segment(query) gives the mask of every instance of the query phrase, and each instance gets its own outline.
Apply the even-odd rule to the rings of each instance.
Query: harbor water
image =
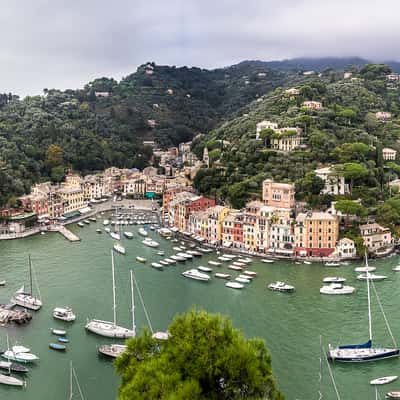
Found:
[[[228,315],[236,327],[242,330],[246,337],[259,337],[264,339],[272,354],[273,368],[279,387],[289,400],[318,398],[319,380],[320,334],[326,350],[328,344],[362,343],[368,339],[368,325],[366,283],[356,281],[356,274],[353,270],[359,263],[332,269],[321,264],[301,265],[286,261],[264,264],[255,260],[248,268],[258,273],[257,277],[241,291],[224,287],[226,281],[214,278],[207,283],[190,280],[181,276],[181,272],[194,266],[207,265],[207,261],[217,257],[215,253],[167,267],[162,272],[151,268],[150,263],[162,259],[156,252],[162,249],[166,256],[177,253],[171,248],[177,245],[150,231],[149,235],[160,243],[160,248],[154,249],[142,245],[143,237],[137,234],[138,226],[133,225],[122,228],[134,233],[134,239],[121,242],[126,248],[126,255],[115,255],[117,302],[117,323],[127,327],[131,326],[129,270],[134,269],[154,330],[165,330],[175,314],[183,312],[195,305],[210,312]],[[101,220],[81,228],[75,225],[69,228],[83,239],[77,243],[70,243],[57,233],[49,233],[21,240],[0,242],[0,280],[6,279],[6,287],[0,287],[0,303],[7,304],[15,291],[28,282],[28,257],[30,253],[44,306],[33,315],[33,320],[26,326],[0,327],[0,349],[6,349],[7,333],[11,344],[18,343],[28,347],[41,358],[26,376],[27,387],[23,389],[0,386],[0,399],[15,400],[51,400],[68,397],[69,389],[69,364],[71,359],[81,387],[86,399],[107,400],[116,399],[119,382],[111,361],[98,355],[97,346],[114,341],[85,332],[84,328],[87,318],[112,320],[111,250],[113,241],[109,234],[96,234],[96,228],[103,228]],[[374,391],[368,382],[373,378],[390,375],[400,375],[399,358],[361,364],[332,364],[332,370],[342,399],[374,399]],[[398,256],[382,260],[371,260],[370,264],[377,267],[377,272],[387,275],[388,279],[375,285],[396,339],[400,342],[400,309],[398,305],[400,290],[400,273],[392,272],[391,268],[400,262]],[[337,275],[347,278],[346,284],[357,287],[356,294],[348,296],[324,296],[319,293],[323,277]],[[378,305],[372,296],[374,342],[378,345],[391,345],[391,340]],[[57,306],[71,306],[78,317],[74,324],[54,320],[50,312]],[[66,329],[69,340],[65,354],[49,349],[49,343],[56,342],[57,337],[51,334],[51,328]],[[295,286],[297,290],[291,294],[272,292],[266,289],[266,284],[278,280],[284,281]],[[325,399],[336,399],[325,363],[321,387]],[[144,313],[136,294],[136,324],[139,332],[146,324]],[[391,390],[400,390],[400,379],[379,389],[381,393]],[[221,267],[213,267],[215,272],[237,273],[228,269],[226,261]],[[147,258],[147,264],[136,262],[136,255]]]

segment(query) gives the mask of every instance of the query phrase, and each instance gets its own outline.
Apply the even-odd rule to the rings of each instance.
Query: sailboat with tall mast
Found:
[[[70,388],[68,400],[72,400],[74,396],[73,387],[73,382],[75,377],[75,379],[76,385],[78,389],[78,392],[80,396],[81,400],[85,400],[83,394],[83,393],[79,384],[76,373],[72,365],[72,361],[70,361]]]
[[[25,285],[22,286],[14,295],[11,301],[20,306],[29,309],[36,311],[42,307],[42,302],[40,298],[40,292],[38,297],[34,297],[33,294],[32,266],[31,258],[29,254],[29,268],[30,286],[30,290],[28,291],[25,290]]]
[[[356,344],[344,345],[333,348],[329,345],[329,349],[327,353],[328,359],[332,361],[345,362],[363,362],[380,360],[399,356],[400,351],[397,346],[382,308],[378,297],[377,298],[383,314],[385,322],[394,344],[394,348],[377,347],[373,347],[371,305],[370,287],[371,283],[369,277],[369,271],[366,267],[367,282],[368,312],[369,338],[367,342],[360,344]],[[368,268],[368,262],[367,255],[365,255],[365,263]],[[375,292],[376,296],[378,296],[376,291]]]
[[[135,336],[134,313],[132,310],[133,325],[133,329],[130,329],[119,326],[116,323],[116,297],[115,278],[114,255],[111,249],[112,271],[112,281],[113,303],[113,322],[95,319],[89,320],[85,327],[88,331],[92,332],[101,336],[124,339]]]

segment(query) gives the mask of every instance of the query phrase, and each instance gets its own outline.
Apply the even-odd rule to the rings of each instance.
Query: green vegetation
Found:
[[[170,338],[161,344],[152,338],[146,329],[143,334],[127,341],[128,349],[116,361],[117,370],[122,379],[119,394],[119,400],[189,399],[193,400],[232,399],[265,399],[274,400],[283,399],[276,386],[271,367],[271,358],[262,339],[245,339],[240,331],[234,328],[228,318],[193,310],[175,317],[169,328]]]

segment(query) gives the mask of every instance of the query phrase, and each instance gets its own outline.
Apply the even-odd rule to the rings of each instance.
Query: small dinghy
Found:
[[[294,291],[295,289],[295,287],[291,285],[285,283],[285,282],[278,281],[268,285],[268,289],[272,290],[273,291],[284,292],[289,293]]]
[[[165,260],[163,260],[169,264],[175,264],[176,262],[177,261],[170,258],[165,258]]]
[[[235,281],[242,283],[246,283],[247,284],[251,282],[251,280],[249,279],[244,278],[240,276],[239,276],[235,278]]]
[[[396,266],[393,268],[392,267],[392,271],[396,272],[400,272],[400,265]],[[1,282],[0,284],[1,286]]]
[[[341,266],[340,262],[332,261],[328,262],[327,261],[324,265],[328,267],[337,267]]]
[[[66,331],[65,330],[53,329],[50,331],[55,335],[60,336],[64,336],[66,335]]]
[[[142,263],[145,263],[147,261],[146,258],[138,256],[137,255],[136,260]]]
[[[77,225],[82,228],[85,226],[82,222],[78,222]]]
[[[222,263],[215,261],[212,260],[208,261],[208,264],[214,266],[220,266],[221,264]]]
[[[364,267],[357,267],[353,270],[356,272],[372,272],[376,270],[376,267],[366,266],[362,266]]]
[[[160,256],[164,256],[165,254],[165,252],[163,251],[158,251],[156,254]]]
[[[164,266],[168,266],[169,265],[168,262],[164,261],[165,260],[160,260],[159,263],[160,264]]]
[[[385,398],[388,399],[400,399],[400,391],[393,391],[386,393]]]
[[[66,346],[62,344],[58,343],[51,343],[49,344],[49,348],[50,348],[54,350],[60,351],[64,351],[66,350]]]
[[[274,263],[274,260],[270,259],[261,259],[261,262],[266,263]]]
[[[303,264],[309,265],[313,264],[309,261],[305,260],[304,262],[303,260]]]
[[[217,278],[224,279],[230,279],[231,277],[231,275],[230,274],[220,273],[216,273],[213,275]]]
[[[151,266],[156,269],[161,270],[163,269],[163,265],[162,265],[158,263],[154,262],[150,264],[152,265]]]
[[[0,280],[0,286],[5,286],[6,284],[6,280]]]
[[[224,285],[227,287],[235,289],[243,289],[244,285],[238,282],[228,282]]]
[[[327,277],[323,279],[323,282],[326,283],[343,283],[347,280],[346,279],[342,277],[338,277],[334,276],[335,277]]]
[[[398,378],[398,376],[385,376],[387,377],[383,377],[372,380],[370,382],[371,385],[380,385],[387,384],[392,382]]]
[[[210,273],[208,272],[212,272],[212,268],[205,266],[199,266],[196,268],[200,271]]]
[[[96,231],[98,234],[102,234],[102,230],[100,229],[96,229]]]
[[[233,265],[229,265],[228,268],[229,269],[237,271],[242,271],[243,269],[242,267],[238,266],[231,264]]]
[[[126,231],[123,233],[126,238],[128,239],[132,239],[134,235],[132,234],[134,233]]]
[[[243,274],[248,276],[253,277],[257,276],[257,272],[252,271],[248,270],[244,270],[246,271],[243,271]]]
[[[361,274],[357,276],[357,280],[367,280],[367,279],[371,281],[381,281],[387,278],[388,277],[384,275],[372,274],[366,273],[368,274]]]
[[[64,337],[59,337],[58,340],[58,342],[63,343],[69,343],[69,339],[68,339]]]

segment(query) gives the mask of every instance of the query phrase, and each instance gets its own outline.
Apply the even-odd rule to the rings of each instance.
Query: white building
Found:
[[[391,114],[390,112],[382,111],[378,111],[380,112],[376,112],[375,117],[382,122],[385,122],[391,119]]]
[[[260,138],[260,132],[265,129],[278,129],[278,123],[273,122],[265,120],[258,123],[257,122],[256,129],[256,140],[259,140]]]
[[[321,168],[315,170],[316,175],[324,181],[325,186],[322,190],[322,194],[340,195],[344,195],[349,193],[349,185],[345,183],[345,178],[335,171],[334,166],[325,167]]]
[[[396,160],[397,151],[393,149],[389,148],[384,148],[382,149],[383,159],[385,160],[389,160],[393,161]]]
[[[302,106],[308,109],[315,110],[323,109],[322,108],[322,104],[321,102],[313,101],[304,101],[302,104]]]
[[[348,238],[344,238],[339,240],[336,249],[336,255],[342,258],[352,258],[356,257],[356,249],[354,241]]]

